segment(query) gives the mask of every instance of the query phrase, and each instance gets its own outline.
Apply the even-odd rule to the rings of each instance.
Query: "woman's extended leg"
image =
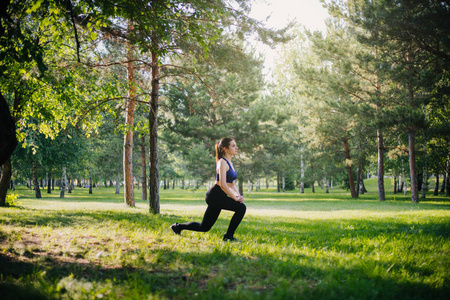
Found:
[[[182,230],[189,230],[194,231],[205,232],[209,231],[216,221],[217,220],[221,210],[219,207],[219,209],[212,207],[209,204],[208,206],[203,217],[203,219],[201,223],[195,222],[191,222],[179,224],[177,224],[177,228],[181,231]]]

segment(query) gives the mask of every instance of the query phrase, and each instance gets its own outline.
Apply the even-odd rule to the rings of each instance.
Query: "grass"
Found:
[[[447,299],[450,292],[450,198],[429,196],[418,204],[411,204],[409,196],[388,194],[385,202],[376,201],[376,182],[371,179],[365,182],[370,192],[353,201],[345,190],[334,190],[328,195],[318,187],[314,195],[308,189],[304,195],[297,192],[277,193],[271,188],[246,195],[247,213],[236,234],[242,243],[224,243],[221,238],[227,227],[232,213],[224,211],[210,233],[182,232],[181,236],[174,235],[169,228],[171,223],[201,220],[206,205],[204,201],[205,190],[187,191],[178,189],[161,191],[161,215],[149,215],[147,202],[137,200],[136,208],[127,208],[123,203],[123,195],[114,195],[114,188],[97,188],[91,196],[86,189],[77,189],[64,199],[60,199],[58,190],[49,195],[43,190],[43,199],[34,199],[31,191],[22,188],[18,190],[20,206],[15,208],[0,208],[0,294],[3,299],[270,299]]]

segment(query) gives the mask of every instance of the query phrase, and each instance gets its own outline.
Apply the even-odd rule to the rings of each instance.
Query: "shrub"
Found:
[[[6,199],[6,206],[8,206],[10,207],[19,205],[18,199],[18,195],[14,193],[9,193],[11,194],[7,194]]]

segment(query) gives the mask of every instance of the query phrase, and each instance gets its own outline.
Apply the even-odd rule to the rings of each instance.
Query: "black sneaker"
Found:
[[[224,235],[223,241],[238,242],[239,242],[239,240],[232,236],[230,237],[226,235]]]
[[[179,224],[177,223],[173,224],[170,227],[175,234],[179,234],[181,233],[181,229],[179,228]]]

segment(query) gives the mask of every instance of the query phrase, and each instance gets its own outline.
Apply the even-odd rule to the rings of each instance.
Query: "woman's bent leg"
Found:
[[[232,200],[234,199],[228,198],[233,202],[228,202],[224,204],[222,208],[226,210],[234,211],[235,212],[230,222],[226,235],[228,237],[233,237],[234,234],[237,228],[242,220],[244,216],[246,211],[246,207],[245,204]]]
[[[223,209],[235,212],[230,222],[226,235],[227,238],[233,237],[235,231],[239,225],[245,214],[246,208],[245,204],[238,202],[227,196],[227,195],[220,187],[216,185],[215,187],[211,189],[210,194],[206,199],[209,205],[217,209]]]

